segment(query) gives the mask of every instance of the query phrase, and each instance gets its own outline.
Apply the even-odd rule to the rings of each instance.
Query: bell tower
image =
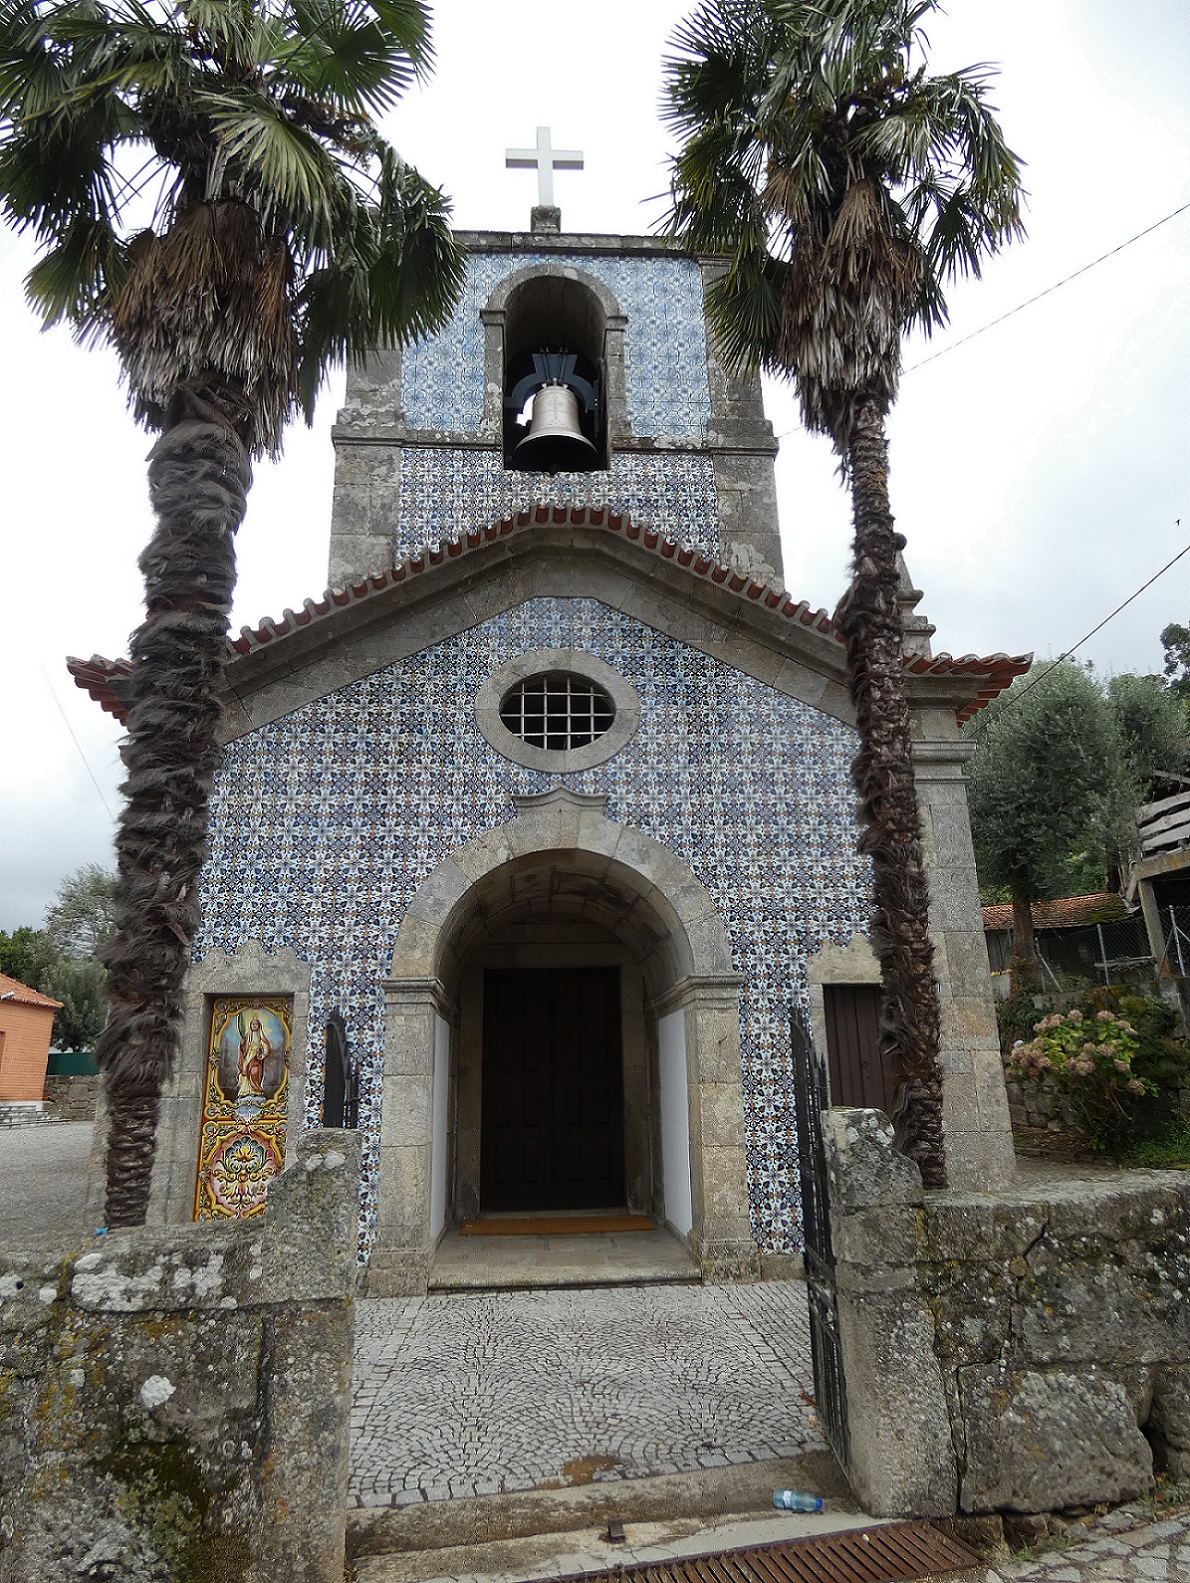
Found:
[[[536,148],[508,150],[508,165],[538,169],[540,201],[533,209],[528,233],[461,232],[469,257],[466,286],[453,318],[437,336],[400,351],[379,353],[349,375],[346,400],[333,433],[338,458],[328,580],[341,587],[421,550],[538,504],[604,507],[773,586],[782,582],[773,462],[778,447],[762,407],[759,380],[735,378],[724,366],[704,318],[704,289],[720,264],[654,237],[564,233],[553,197],[552,170],[581,168],[581,153],[551,149],[548,129],[539,128]]]

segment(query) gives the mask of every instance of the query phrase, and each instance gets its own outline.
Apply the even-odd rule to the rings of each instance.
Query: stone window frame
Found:
[[[475,721],[485,740],[505,758],[525,768],[553,774],[564,774],[585,770],[609,761],[625,748],[639,726],[642,706],[635,687],[605,662],[579,649],[537,649],[516,656],[492,672],[482,684],[475,702]],[[616,715],[608,731],[591,743],[569,750],[546,749],[529,744],[510,731],[500,717],[500,705],[511,688],[538,675],[553,672],[567,673],[599,685],[611,698]]]

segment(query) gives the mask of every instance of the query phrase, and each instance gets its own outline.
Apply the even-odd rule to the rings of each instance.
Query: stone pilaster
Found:
[[[386,1031],[378,1170],[377,1231],[365,1282],[369,1296],[399,1296],[426,1293],[431,1250],[430,1220],[432,1117],[436,1020],[450,1011],[442,983],[437,978],[406,979],[386,982]]]
[[[758,1273],[758,1251],[750,1230],[747,1201],[742,1076],[739,1028],[739,992],[742,979],[736,974],[682,980],[652,1008],[658,1017],[680,1008],[684,1014],[688,1093],[692,1216],[690,1246],[707,1282],[755,1279]]]
[[[935,969],[941,1005],[941,1062],[943,1078],[946,1161],[950,1186],[961,1189],[996,1191],[1011,1184],[1015,1173],[1015,1159],[978,886],[962,765],[974,749],[958,737],[952,713],[932,710],[922,724],[938,734],[914,742],[914,760],[926,867],[931,899],[931,932],[935,948]]]

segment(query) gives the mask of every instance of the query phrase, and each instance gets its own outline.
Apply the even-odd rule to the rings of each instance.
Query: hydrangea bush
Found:
[[[1115,1152],[1128,1145],[1139,1120],[1138,1107],[1144,1096],[1157,1093],[1155,1085],[1135,1073],[1133,1066],[1141,1038],[1129,1020],[1106,1008],[1087,1014],[1076,1008],[1064,1013],[1052,1013],[1034,1025],[1032,1041],[1015,1045],[1007,1069],[1012,1080],[1040,1082],[1048,1078],[1069,1103],[1093,1149]]]

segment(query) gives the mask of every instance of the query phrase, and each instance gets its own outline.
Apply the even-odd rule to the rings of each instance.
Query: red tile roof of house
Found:
[[[691,577],[719,586],[731,594],[842,643],[842,637],[825,609],[811,610],[808,603],[726,567],[696,549],[632,522],[628,517],[602,508],[540,505],[420,551],[391,568],[337,589],[327,589],[319,600],[305,599],[301,611],[285,610],[280,620],[264,618],[256,628],[244,626],[237,637],[228,637],[228,660],[251,652],[397,584],[428,573],[445,562],[474,553],[509,536],[546,524],[593,527],[636,543],[644,551],[682,567]],[[905,655],[904,670],[914,676],[967,676],[980,683],[971,701],[958,713],[960,723],[971,717],[1029,668],[1031,656],[1009,656],[1002,653],[981,657],[970,654],[956,658],[944,653],[937,656]],[[88,660],[71,657],[66,663],[77,684],[119,720],[125,720],[125,708],[119,697],[119,682],[130,674],[130,662],[95,656]]]
[[[0,972],[0,1000],[11,1000],[21,1004],[55,1009],[60,1009],[61,1003]]]
[[[1091,922],[1109,922],[1127,916],[1127,909],[1120,896],[1114,893],[1096,893],[1034,903],[1030,908],[1035,929],[1068,928],[1082,926]],[[1013,909],[1010,903],[982,907],[983,926],[986,931],[1011,930],[1013,926]]]

